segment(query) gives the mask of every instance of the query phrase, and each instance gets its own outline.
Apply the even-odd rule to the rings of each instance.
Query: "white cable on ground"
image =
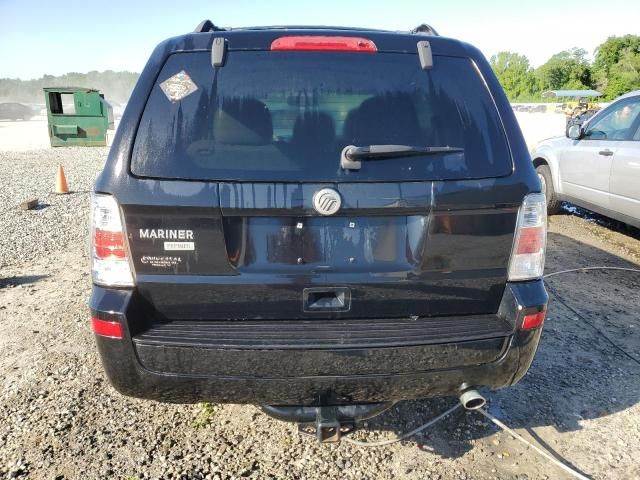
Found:
[[[558,460],[542,449],[531,443],[495,417],[483,409],[477,409],[476,411],[483,415],[500,428],[510,434],[515,438],[533,449],[541,455],[574,477],[580,480],[591,480],[590,478],[576,471]],[[396,438],[384,441],[376,442],[365,442],[352,439],[348,437],[342,437],[340,441],[363,447],[376,447],[385,446],[402,441],[413,436],[438,422],[462,406],[459,402],[457,404],[419,427]]]
[[[559,271],[550,273],[543,275],[543,278],[546,278],[561,274],[580,271],[587,270],[616,270],[629,271],[633,272],[640,273],[640,269],[621,267],[597,266],[595,267],[587,267],[577,268]]]
[[[460,403],[456,403],[454,406],[429,421],[421,426],[394,439],[376,442],[365,442],[352,439],[348,437],[342,437],[342,441],[359,446],[366,447],[375,447],[384,446],[399,442],[413,436],[438,422],[462,406]]]
[[[499,427],[530,447],[562,469],[574,477],[581,480],[590,480],[589,478],[579,473],[553,457],[548,453],[535,445],[531,443],[517,433],[492,415],[482,409],[476,410],[483,415]]]

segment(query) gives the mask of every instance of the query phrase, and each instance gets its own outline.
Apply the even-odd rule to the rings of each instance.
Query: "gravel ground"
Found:
[[[91,289],[86,248],[87,193],[106,153],[106,149],[62,149],[0,154],[2,177],[0,227],[4,234],[0,249],[0,419],[0,477],[46,479],[142,478],[175,479],[230,478],[361,479],[396,478],[419,479],[568,479],[563,472],[488,423],[479,414],[458,412],[412,440],[382,448],[359,448],[348,444],[318,445],[313,439],[299,435],[293,425],[278,422],[260,413],[255,407],[238,405],[172,405],[126,398],[113,391],[104,377],[90,330],[86,303]],[[610,272],[573,273],[549,279],[550,312],[538,355],[527,377],[514,388],[489,393],[490,411],[526,436],[546,446],[558,457],[596,479],[640,478],[640,367],[631,357],[640,360],[640,277],[634,273]],[[592,265],[637,266],[640,262],[640,236],[566,213],[551,218],[547,271]],[[355,438],[373,441],[412,429],[455,403],[455,399],[403,402],[363,427]],[[57,163],[64,164],[71,189],[78,192],[68,196],[50,195]],[[17,211],[14,206],[33,195],[49,206],[30,212]]]
[[[1,188],[0,193],[0,230],[4,233],[0,245],[0,268],[12,265],[19,265],[78,244],[87,245],[89,213],[89,193],[92,189],[95,178],[102,168],[108,152],[106,147],[83,148],[76,147],[25,151],[0,151]],[[63,166],[71,193],[67,195],[55,195],[55,176],[59,164]],[[17,208],[20,203],[37,197],[40,204],[38,208],[28,211],[23,211]]]

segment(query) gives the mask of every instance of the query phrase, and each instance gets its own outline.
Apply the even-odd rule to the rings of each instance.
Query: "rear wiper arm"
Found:
[[[443,153],[457,153],[464,152],[464,148],[445,146],[434,146],[428,147],[405,145],[372,145],[359,147],[350,145],[343,149],[341,156],[341,166],[343,169],[356,170],[361,169],[361,160],[375,160],[401,157],[418,156]]]

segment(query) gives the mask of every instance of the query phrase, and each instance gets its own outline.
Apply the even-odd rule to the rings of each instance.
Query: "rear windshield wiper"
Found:
[[[445,153],[459,153],[464,152],[464,148],[445,146],[434,146],[428,147],[405,145],[372,145],[359,147],[351,145],[343,149],[341,157],[341,167],[344,169],[356,170],[361,169],[361,160],[375,160],[401,157],[418,156]]]

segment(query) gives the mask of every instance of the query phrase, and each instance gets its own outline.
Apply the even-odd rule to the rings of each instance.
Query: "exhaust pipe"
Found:
[[[459,396],[459,400],[463,407],[467,410],[477,410],[481,408],[486,404],[486,400],[477,390],[472,388],[468,388],[463,391]]]

